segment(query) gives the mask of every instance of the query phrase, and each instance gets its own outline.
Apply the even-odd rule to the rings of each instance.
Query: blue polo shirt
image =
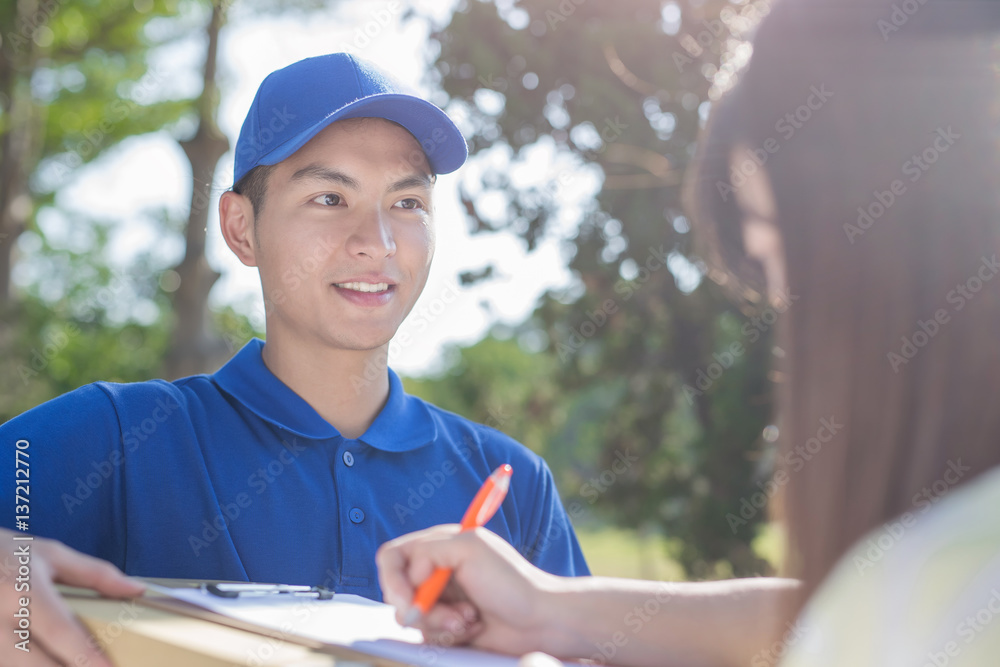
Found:
[[[390,391],[386,405],[360,439],[346,438],[268,370],[261,357],[263,341],[252,340],[215,374],[126,384],[96,382],[42,404],[0,426],[0,443],[11,461],[16,447],[27,453],[30,472],[28,531],[110,561],[131,575],[327,585],[338,591],[381,600],[374,559],[377,548],[389,539],[432,525],[457,522],[485,478],[499,465],[510,462],[514,471],[510,491],[499,512],[487,525],[540,568],[559,575],[588,575],[587,566],[546,464],[540,457],[499,431],[472,422],[406,394],[397,375],[389,369]],[[6,511],[0,513],[2,526],[15,528],[15,475],[5,474],[0,482]]]

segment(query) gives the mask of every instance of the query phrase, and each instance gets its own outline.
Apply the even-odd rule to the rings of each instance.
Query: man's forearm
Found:
[[[658,582],[593,577],[561,580],[558,587],[549,593],[545,609],[552,612],[546,626],[544,651],[563,657],[594,658],[611,664],[632,665],[709,665],[716,667],[749,665],[753,657],[781,638],[788,609],[794,601],[798,585],[794,580],[771,578],[740,579],[714,582]]]

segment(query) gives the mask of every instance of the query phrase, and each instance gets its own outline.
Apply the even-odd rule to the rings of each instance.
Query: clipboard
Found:
[[[316,651],[366,663],[387,667],[406,665],[420,667],[517,667],[518,658],[462,647],[448,647],[423,644],[420,631],[400,626],[395,620],[395,610],[390,606],[353,595],[337,595],[322,601],[315,595],[304,598],[281,594],[252,597],[224,597],[209,593],[206,586],[168,587],[151,583],[148,595],[136,599],[137,603],[264,635],[279,641],[302,645]],[[305,619],[300,623],[294,623],[295,618]]]
[[[246,621],[185,602],[164,592],[160,589],[207,589],[212,586],[247,585],[243,582],[237,582],[154,579],[143,579],[149,587],[145,595],[133,600],[139,605],[201,620],[264,636],[277,642],[293,644],[342,659],[384,667],[413,667],[410,663],[382,659],[344,647],[333,646],[317,640]]]

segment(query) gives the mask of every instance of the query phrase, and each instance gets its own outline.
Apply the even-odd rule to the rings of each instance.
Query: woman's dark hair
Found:
[[[927,2],[902,23],[889,1],[859,3],[842,0],[784,0],[764,20],[755,39],[753,55],[736,88],[716,104],[700,143],[685,198],[713,278],[737,298],[756,300],[763,291],[763,272],[744,252],[740,212],[732,192],[753,168],[765,168],[772,184],[790,291],[797,297],[778,325],[782,380],[776,387],[780,433],[777,460],[788,479],[773,510],[788,526],[788,574],[804,579],[804,601],[858,538],[906,512],[919,516],[933,495],[961,484],[1000,462],[1000,278],[996,255],[1000,254],[1000,89],[995,35],[1000,25],[996,2]],[[823,420],[840,425],[825,443],[818,438]],[[806,446],[817,452],[806,461],[795,452]]]

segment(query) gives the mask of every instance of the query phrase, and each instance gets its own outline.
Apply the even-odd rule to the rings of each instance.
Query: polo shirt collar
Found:
[[[262,419],[302,437],[312,439],[328,439],[340,437],[340,433],[300,396],[274,375],[265,365],[261,353],[265,342],[255,337],[211,377],[216,385]],[[358,440],[378,449],[391,452],[409,451],[434,441],[437,435],[437,429],[427,405],[421,400],[405,393],[401,381],[394,371],[387,368],[390,386],[388,400],[371,425]]]

